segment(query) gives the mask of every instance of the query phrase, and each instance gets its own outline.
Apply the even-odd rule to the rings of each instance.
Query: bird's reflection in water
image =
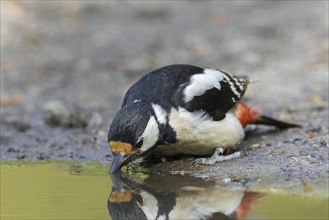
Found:
[[[137,180],[132,176],[124,176],[111,175],[112,183],[112,190],[108,199],[107,205],[110,216],[114,219],[122,220],[123,219],[203,219],[243,219],[250,210],[254,207],[261,194],[254,192],[250,192],[242,190],[234,190],[217,186],[215,183],[190,176],[169,175],[163,176],[149,177],[143,181]]]

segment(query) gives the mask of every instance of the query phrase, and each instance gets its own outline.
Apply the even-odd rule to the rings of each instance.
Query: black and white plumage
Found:
[[[262,194],[254,192],[250,192],[242,190],[236,190],[220,187],[213,182],[190,176],[172,175],[168,175],[150,176],[142,181],[139,178],[137,182],[134,178],[123,177],[120,175],[113,175],[111,178],[113,183],[111,192],[107,202],[108,212],[113,220],[130,219],[136,219],[140,220],[147,219],[155,219],[159,220],[174,219],[242,219],[254,208]]]
[[[206,69],[190,65],[170,65],[156,70],[146,75],[137,82],[127,91],[121,108],[113,120],[108,132],[108,139],[114,158],[110,172],[112,173],[118,170],[124,165],[148,152],[156,149],[164,154],[169,154],[211,155],[219,148],[231,147],[241,142],[244,137],[244,130],[239,120],[229,111],[242,97],[247,87],[248,81],[247,77],[237,77],[223,71],[215,69]]]

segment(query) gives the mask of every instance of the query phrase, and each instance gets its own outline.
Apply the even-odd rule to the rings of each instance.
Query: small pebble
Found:
[[[251,145],[252,148],[256,148],[260,147],[260,144],[258,143],[254,144]]]

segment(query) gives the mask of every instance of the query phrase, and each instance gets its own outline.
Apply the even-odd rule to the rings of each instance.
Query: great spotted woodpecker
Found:
[[[107,202],[108,212],[113,220],[119,220],[123,219],[130,220],[136,219],[140,220],[153,219],[163,220],[168,219],[244,219],[248,213],[257,206],[259,199],[263,194],[255,192],[250,192],[243,190],[235,190],[218,186],[213,182],[190,176],[172,175],[168,175],[150,176],[142,181],[120,175],[111,175],[112,183],[112,189]]]
[[[110,171],[112,173],[116,172],[123,166],[134,160],[138,159],[155,150],[166,156],[170,156],[180,154],[208,156],[213,155],[209,158],[200,158],[196,162],[202,164],[210,164],[239,156],[239,152],[226,156],[221,155],[225,148],[234,146],[242,142],[245,136],[244,127],[249,123],[273,125],[280,128],[295,127],[299,125],[283,122],[262,115],[255,109],[250,108],[244,104],[237,104],[244,94],[249,81],[247,77],[238,77],[220,70],[207,68],[202,68],[190,65],[171,65],[153,71],[140,79],[127,91],[121,108],[114,118],[108,130],[108,142],[114,157]],[[231,110],[237,105],[236,115]]]

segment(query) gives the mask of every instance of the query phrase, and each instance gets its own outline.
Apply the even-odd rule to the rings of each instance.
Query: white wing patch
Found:
[[[161,124],[166,124],[167,120],[167,113],[160,105],[156,104],[152,104],[152,107],[154,111],[158,121]]]
[[[194,96],[199,96],[203,94],[208,90],[213,88],[217,88],[219,91],[221,87],[220,85],[220,81],[224,79],[224,74],[217,70],[213,69],[204,69],[203,73],[193,75],[190,79],[190,84],[185,88],[184,92],[185,98],[185,102],[188,102],[192,100]]]
[[[158,124],[154,116],[151,116],[145,129],[143,133],[139,139],[143,139],[143,144],[141,148],[142,153],[155,145],[158,139],[159,131]]]

